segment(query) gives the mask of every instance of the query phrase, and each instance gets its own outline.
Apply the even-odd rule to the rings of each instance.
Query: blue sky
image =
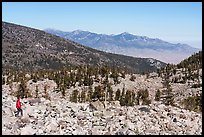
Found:
[[[27,26],[39,29],[52,28],[61,30],[66,31],[73,31],[78,29],[85,30],[97,33],[104,34],[118,34],[124,32],[128,32],[132,34],[143,36],[147,36],[151,38],[159,38],[166,41],[174,43],[185,43],[190,45],[194,47],[202,48],[202,3],[200,2],[138,2],[37,2],[2,2],[2,20],[9,22]]]

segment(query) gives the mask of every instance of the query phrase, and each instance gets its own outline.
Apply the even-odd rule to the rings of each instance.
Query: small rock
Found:
[[[114,134],[116,135],[125,135],[123,132],[119,131]]]
[[[177,119],[175,118],[174,117],[173,122],[177,122]]]

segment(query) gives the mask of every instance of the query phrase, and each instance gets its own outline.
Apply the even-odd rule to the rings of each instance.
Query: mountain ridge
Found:
[[[25,68],[29,70],[50,69],[63,68],[61,67],[84,65],[99,65],[97,66],[105,65],[119,67],[131,71],[138,72],[138,73],[150,71],[155,71],[159,68],[166,64],[162,62],[154,59],[153,58],[154,62],[149,62],[150,58],[142,59],[144,58],[136,58],[128,56],[107,53],[93,49],[89,47],[84,46],[73,41],[62,38],[61,37],[46,33],[46,32],[28,27],[17,25],[12,23],[2,22],[2,56],[3,68],[9,67],[21,69]],[[151,64],[156,64],[156,66]]]
[[[125,32],[118,34],[113,34],[109,35],[105,34],[101,34],[93,33],[88,31],[78,30],[69,32],[59,31],[60,30],[45,29],[44,31],[64,38],[72,40],[79,43],[95,49],[111,53],[113,53],[132,56],[135,57],[139,57],[154,58],[162,61],[168,63],[173,63],[175,64],[180,62],[181,61],[194,53],[199,51],[200,49],[195,48],[188,45],[179,43],[175,44],[168,42],[162,40],[157,38],[150,38],[146,36],[140,36],[128,33],[129,32]],[[169,58],[168,58],[164,56],[169,56]]]

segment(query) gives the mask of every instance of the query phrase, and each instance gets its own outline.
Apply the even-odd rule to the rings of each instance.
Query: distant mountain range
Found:
[[[104,66],[106,65],[112,67],[118,67],[121,69],[128,70],[136,73],[149,72],[155,71],[159,68],[165,66],[166,64],[158,60],[150,58],[137,58],[128,56],[120,55],[99,51],[89,47],[81,45],[73,41],[69,40],[47,33],[43,31],[23,26],[5,22],[2,22],[2,69],[8,68],[12,68],[20,70],[25,70],[23,69],[32,70],[53,69],[57,69],[68,66],[90,65],[97,66]],[[77,30],[74,34],[78,34]]]
[[[150,58],[154,58],[162,61],[166,63],[172,63],[176,64],[188,57],[194,53],[199,51],[201,49],[194,48],[186,44],[174,44],[161,40],[157,38],[156,39],[145,37],[147,36],[139,36],[131,34],[126,32],[116,35],[112,35],[98,34],[87,31],[78,30],[70,32],[64,32],[59,30],[51,29],[46,29],[43,31],[65,38],[71,40],[92,48],[103,51],[111,53],[126,55],[135,57]]]

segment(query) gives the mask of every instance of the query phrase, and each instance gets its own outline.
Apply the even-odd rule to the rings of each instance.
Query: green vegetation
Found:
[[[121,91],[120,89],[117,89],[116,93],[115,100],[119,100],[120,99]]]
[[[79,103],[95,101],[97,100],[102,101],[119,101],[121,106],[130,106],[142,104],[147,105],[151,103],[151,101],[149,98],[149,93],[148,89],[140,89],[138,92],[131,89],[127,89],[124,84],[121,89],[113,90],[114,85],[119,84],[121,78],[125,78],[126,72],[115,67],[106,67],[108,66],[97,67],[86,65],[88,66],[80,66],[64,67],[60,69],[56,70],[25,71],[9,69],[3,71],[2,84],[8,84],[12,92],[13,82],[18,82],[19,90],[15,93],[15,96],[19,94],[22,98],[27,97],[31,97],[32,95],[27,87],[27,83],[30,79],[34,84],[38,81],[46,79],[52,80],[57,83],[57,88],[52,91],[49,90],[47,85],[44,86],[44,91],[40,92],[37,85],[34,93],[34,97],[39,98],[39,93],[43,93],[43,97],[50,99],[48,92],[52,92],[57,91],[61,93],[60,95],[64,98],[68,96],[71,102],[79,102]],[[174,83],[178,83],[185,84],[186,82],[190,83],[195,80],[197,83],[192,84],[188,87],[194,88],[198,88],[202,86],[202,84],[199,80],[203,78],[199,75],[200,71],[200,64],[203,64],[200,62],[202,55],[201,53],[193,55],[194,59],[188,59],[192,64],[190,64],[185,61],[177,65],[169,64],[168,63],[166,67],[159,70],[158,71],[159,76],[163,79],[163,86],[164,90],[157,90],[155,96],[155,100],[159,101],[163,99],[163,103],[167,105],[174,105],[174,95],[171,86]],[[188,109],[196,111],[201,109],[202,103],[198,104],[201,98],[197,97],[188,97],[183,103]],[[81,90],[74,90],[70,95],[66,92],[68,89],[77,87],[77,85],[84,88]],[[135,81],[136,77],[130,73],[131,77],[130,78],[131,81]],[[182,66],[186,66],[188,68],[179,68]],[[149,77],[149,73],[145,73],[147,77]],[[27,73],[31,76],[26,77]],[[190,105],[187,105],[191,102],[194,102]],[[193,64],[194,63],[198,63],[198,65]],[[175,73],[177,76],[174,77]],[[196,59],[199,58],[199,60]]]
[[[185,109],[187,109],[191,111],[202,112],[202,93],[198,96],[199,95],[195,96],[190,96],[183,100],[182,103],[184,105]]]
[[[161,93],[159,89],[158,89],[155,95],[155,101],[159,101],[160,99]]]
[[[131,81],[135,81],[136,77],[133,75],[131,75],[130,79]]]
[[[36,96],[34,97],[38,98],[39,92],[38,85],[36,85],[36,91],[35,89]]]
[[[71,97],[70,96],[70,101],[77,103],[78,99],[78,95],[79,91],[78,90],[74,90]]]
[[[141,100],[142,100],[142,104],[145,105],[147,105],[151,103],[152,102],[148,99],[149,95],[149,92],[146,88],[145,90],[142,89],[138,91],[137,98],[138,101]],[[138,103],[139,103],[140,102],[138,102]]]

